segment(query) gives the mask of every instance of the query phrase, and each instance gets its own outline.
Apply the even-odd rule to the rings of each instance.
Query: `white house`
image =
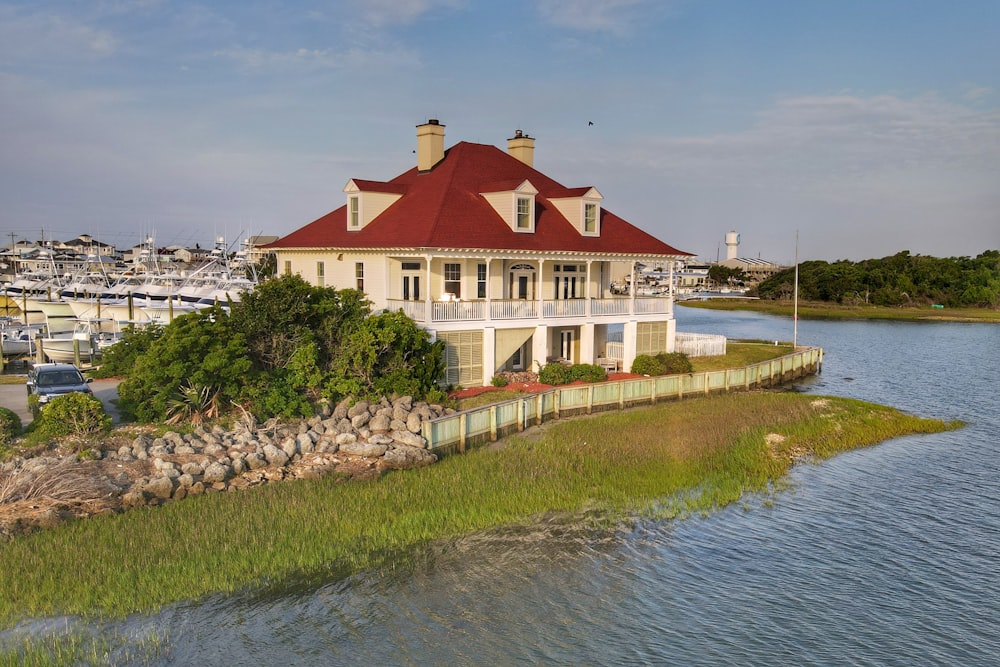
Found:
[[[612,295],[613,267],[640,263],[668,267],[691,254],[676,249],[606,210],[601,193],[593,186],[568,188],[533,168],[534,139],[517,130],[505,152],[492,145],[461,142],[444,149],[444,126],[434,119],[417,127],[417,166],[389,181],[349,179],[341,207],[264,247],[276,254],[278,273],[297,274],[315,285],[363,289],[377,309],[400,309],[446,344],[446,382],[468,386],[488,384],[496,371],[536,369],[549,362],[598,363],[628,369],[637,354],[674,351],[673,296]]]

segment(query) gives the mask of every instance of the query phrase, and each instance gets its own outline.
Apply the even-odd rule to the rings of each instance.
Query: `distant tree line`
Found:
[[[799,298],[804,300],[834,302],[842,304],[868,304],[888,306],[939,304],[951,307],[1000,307],[1000,250],[989,250],[973,258],[967,257],[938,258],[911,254],[906,250],[889,257],[852,262],[847,260],[802,262],[799,266]],[[758,285],[758,296],[762,299],[791,299],[794,291],[794,267],[781,271]]]

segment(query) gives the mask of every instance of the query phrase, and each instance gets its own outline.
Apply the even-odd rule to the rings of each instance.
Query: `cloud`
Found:
[[[293,71],[306,71],[390,67],[415,67],[420,61],[419,56],[412,51],[403,49],[388,49],[353,47],[342,51],[302,48],[282,52],[236,46],[214,51],[214,56],[231,62],[246,72],[273,73]]]
[[[382,27],[396,24],[409,25],[425,15],[438,10],[458,10],[466,4],[463,0],[355,0],[357,11],[368,24],[378,27]]]
[[[0,6],[0,62],[48,62],[68,60],[104,58],[114,54],[118,46],[118,40],[111,31],[91,26],[81,20],[49,12],[19,12],[14,8]]]
[[[584,32],[604,32],[616,34],[624,34],[629,32],[642,21],[646,19],[651,11],[663,11],[663,5],[646,0],[538,0],[538,11],[543,20],[554,26]]]
[[[1000,112],[947,101],[935,94],[913,96],[838,94],[782,97],[756,115],[754,124],[743,131],[699,136],[638,136],[604,145],[600,137],[564,151],[554,172],[571,184],[598,182],[608,207],[678,247],[714,258],[716,245],[730,228],[743,232],[744,253],[780,261],[790,260],[788,240],[801,228],[808,257],[829,259],[878,257],[906,249],[924,254],[947,255],[977,254],[1000,243],[1000,120]]]

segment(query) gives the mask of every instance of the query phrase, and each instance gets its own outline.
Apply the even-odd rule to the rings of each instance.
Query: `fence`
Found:
[[[698,373],[641,378],[602,383],[559,387],[527,397],[521,397],[471,410],[459,412],[423,423],[422,433],[430,449],[444,453],[463,452],[471,444],[496,440],[500,437],[562,416],[655,403],[660,400],[679,399],[688,396],[772,386],[821,371],[823,352],[821,348],[803,348],[793,353],[746,367]]]
[[[691,357],[722,355],[726,354],[726,346],[727,340],[725,336],[720,335],[676,332],[675,337],[675,351]]]

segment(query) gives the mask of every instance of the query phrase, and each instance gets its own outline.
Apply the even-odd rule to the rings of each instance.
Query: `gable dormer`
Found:
[[[346,222],[348,231],[359,231],[376,218],[390,206],[401,198],[406,191],[406,186],[398,184],[357,179],[350,179],[344,189],[347,196]]]
[[[516,181],[487,184],[480,193],[514,232],[521,233],[534,233],[536,216],[535,211],[536,196],[540,193],[528,180]]]
[[[594,187],[581,187],[551,193],[547,198],[553,205],[577,230],[582,236],[595,237],[600,237],[601,204],[603,197]]]

